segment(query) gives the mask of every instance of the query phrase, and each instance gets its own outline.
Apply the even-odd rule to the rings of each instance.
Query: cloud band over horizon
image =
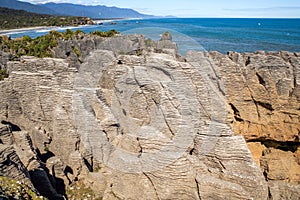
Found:
[[[114,6],[122,8],[130,8],[142,13],[147,14],[161,16],[171,15],[181,17],[224,17],[259,18],[300,18],[300,1],[296,0],[285,0],[284,2],[280,0],[272,0],[266,1],[256,0],[248,1],[232,0],[229,2],[225,2],[222,0],[211,0],[207,1],[197,0],[182,1],[166,0],[163,1],[159,0],[146,1],[134,0],[20,0],[22,1],[37,4],[42,4],[51,2],[58,3],[69,3],[87,5],[99,5]]]

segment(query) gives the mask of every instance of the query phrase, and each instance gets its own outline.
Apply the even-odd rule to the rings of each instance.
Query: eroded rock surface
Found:
[[[10,128],[6,125],[0,124],[0,141],[1,139],[0,152],[1,157],[0,164],[0,170],[1,176],[4,176],[14,178],[14,179],[19,181],[23,181],[27,184],[30,184],[30,178],[29,174],[27,170],[21,161],[15,150],[12,145],[13,144],[13,140]]]
[[[57,56],[65,59],[23,57],[20,62],[12,62],[8,63],[9,78],[0,82],[0,118],[19,126],[20,131],[13,136],[17,139],[12,143],[19,152],[32,144],[32,148],[18,154],[29,171],[30,169],[29,159],[33,157],[35,169],[41,169],[40,163],[45,163],[54,192],[61,194],[61,181],[67,185],[81,180],[95,192],[95,195],[104,199],[262,199],[299,198],[298,192],[290,192],[299,188],[299,154],[297,136],[299,132],[299,102],[297,78],[299,74],[298,58],[295,54],[281,53],[270,55],[264,53],[252,54],[240,54],[232,53],[227,56],[213,52],[189,52],[185,59],[178,55],[176,45],[172,43],[170,35],[164,35],[161,41],[150,45],[140,36],[130,36],[96,40],[89,38],[72,42],[60,41],[60,48],[52,52]],[[295,151],[276,148],[275,143],[285,147],[287,141],[293,144]],[[72,50],[74,44],[82,54],[75,56]],[[117,51],[117,44],[123,44],[121,53]],[[277,159],[284,159],[281,166],[276,164]],[[284,166],[285,161],[290,161],[291,168]],[[255,149],[254,160],[249,149]],[[270,69],[274,64],[279,64],[274,71]],[[26,138],[30,138],[31,144],[26,143]],[[266,141],[270,141],[272,145],[267,145]]]
[[[5,70],[7,66],[7,62],[11,60],[13,56],[12,55],[1,50],[0,51],[0,69],[4,70],[4,68]]]
[[[55,179],[49,180],[50,176],[48,176],[47,170],[43,163],[38,156],[33,147],[30,137],[26,131],[13,130],[15,125],[9,123],[6,125],[0,124],[0,134],[1,146],[0,144],[1,151],[0,172],[1,176],[8,177],[13,179],[28,186],[36,192],[40,192],[40,194],[51,199],[63,199],[63,196],[57,193],[55,189]]]
[[[228,103],[232,111],[231,119],[233,123],[232,127],[236,134],[244,136],[256,162],[261,168],[270,184],[270,196],[274,199],[296,199],[300,197],[297,192],[289,192],[295,190],[299,191],[300,175],[299,139],[300,135],[300,112],[299,108],[300,92],[299,80],[300,76],[300,60],[299,53],[281,52],[272,52],[268,53],[262,52],[240,54],[231,52],[227,56],[211,51],[210,56],[221,72],[220,76],[225,84],[225,91]],[[289,188],[286,192],[284,188]]]

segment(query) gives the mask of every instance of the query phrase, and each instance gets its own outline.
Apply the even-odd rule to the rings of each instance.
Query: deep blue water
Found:
[[[251,52],[259,50],[270,51],[276,51],[285,50],[295,52],[300,52],[300,19],[249,19],[215,18],[164,18],[160,19],[126,20],[116,21],[115,26],[107,22],[102,25],[81,27],[79,28],[87,33],[96,30],[107,31],[113,29],[120,31],[122,33],[136,33],[143,34],[154,39],[159,39],[159,35],[165,31],[169,31],[173,33],[173,38],[175,42],[177,42],[182,52],[190,49],[201,50],[215,50],[224,53],[229,51],[246,52]],[[11,34],[12,38],[28,35],[34,37],[45,34],[46,30],[43,31],[31,31]]]

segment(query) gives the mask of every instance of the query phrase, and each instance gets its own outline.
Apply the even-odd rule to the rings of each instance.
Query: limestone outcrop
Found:
[[[23,183],[36,192],[39,191],[41,195],[42,195],[51,199],[63,199],[63,196],[57,193],[55,189],[55,179],[49,181],[49,178],[46,167],[40,159],[33,147],[30,137],[27,132],[16,130],[17,126],[6,122],[7,121],[2,121],[2,124],[0,124],[0,134],[1,146],[0,144],[1,151],[0,172],[1,176],[11,178],[19,182],[19,184]],[[40,156],[41,158],[44,156]]]
[[[13,178],[16,180],[26,182],[24,183],[29,184],[31,183],[29,174],[27,170],[21,161],[19,157],[14,149],[12,145],[13,144],[13,140],[9,126],[8,126],[1,124],[0,127],[0,138],[1,142],[0,149],[0,156],[1,154],[0,161],[0,172],[1,176],[4,176]]]
[[[4,52],[0,50],[0,69],[6,69],[7,66],[7,62],[11,60],[13,56],[11,54]]]
[[[160,42],[147,41],[141,36],[117,36],[113,38],[75,38],[71,41],[60,41],[59,46],[52,51],[56,58],[39,59],[32,57],[22,57],[20,61],[8,63],[9,78],[0,82],[0,119],[17,125],[20,130],[12,133],[15,139],[10,145],[16,151],[27,171],[38,169],[47,174],[52,194],[65,194],[64,187],[73,188],[74,183],[82,183],[94,191],[93,198],[100,197],[106,199],[295,199],[299,198],[299,172],[299,79],[299,55],[285,52],[269,54],[261,52],[250,54],[231,53],[224,55],[214,52],[189,52],[184,58],[177,54],[177,46],[171,40],[171,35],[163,34]],[[42,182],[33,185],[44,185]],[[36,188],[42,192],[44,188]],[[51,197],[50,192],[45,195]]]
[[[226,56],[215,52],[211,52],[210,56],[220,71],[220,75],[225,85],[225,90],[227,101],[231,108],[231,117],[233,130],[238,135],[243,135],[246,140],[255,160],[262,170],[266,178],[270,184],[270,194],[275,199],[282,199],[279,193],[293,184],[299,192],[300,174],[300,150],[299,146],[300,128],[299,118],[300,114],[299,106],[300,94],[300,60],[299,53],[281,52],[261,52],[240,54],[231,52]],[[300,197],[298,192],[287,192],[288,193],[284,198],[296,199]]]

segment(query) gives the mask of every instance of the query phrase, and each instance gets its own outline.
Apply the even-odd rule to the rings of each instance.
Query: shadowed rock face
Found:
[[[37,149],[53,177],[64,180],[66,184],[80,179],[92,188],[96,194],[104,199],[261,199],[299,198],[299,194],[293,190],[299,191],[299,155],[297,135],[299,131],[299,90],[297,80],[299,73],[299,63],[297,55],[283,52],[271,55],[263,53],[249,54],[231,53],[227,56],[217,53],[189,52],[185,59],[177,55],[177,47],[171,40],[170,36],[163,38],[155,48],[155,43],[148,47],[141,36],[122,37],[94,40],[72,41],[72,45],[60,42],[61,49],[54,50],[57,57],[62,57],[70,46],[75,45],[83,52],[79,58],[70,56],[65,59],[23,57],[20,62],[10,62],[8,66],[10,77],[0,83],[0,118],[17,125],[23,130],[28,131],[33,147]],[[286,155],[293,169],[284,166]],[[123,44],[121,54],[115,47],[119,44]],[[293,150],[286,144],[287,140],[294,145]],[[21,155],[22,163],[26,162],[26,155]],[[261,169],[254,162],[259,161]],[[249,149],[253,152],[254,160]]]
[[[21,180],[27,183],[28,184],[30,184],[29,174],[13,147],[12,148],[13,140],[12,135],[10,130],[8,126],[0,124],[0,134],[1,144],[0,149],[1,147],[0,153],[1,157],[0,164],[0,170],[1,176],[5,176],[13,178],[17,180]]]

